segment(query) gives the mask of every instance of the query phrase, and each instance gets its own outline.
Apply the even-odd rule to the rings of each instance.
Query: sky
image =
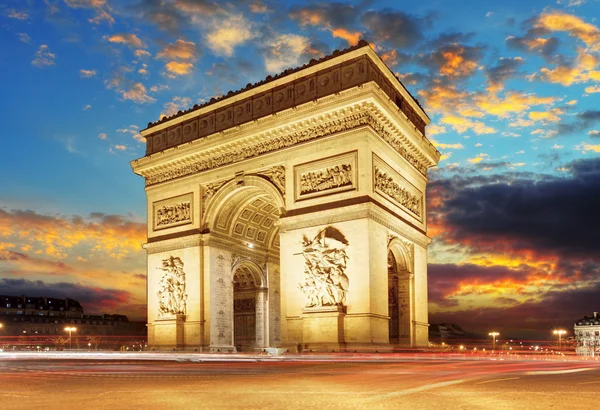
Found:
[[[145,141],[138,132],[154,121],[285,70],[367,39],[432,118],[426,133],[442,154],[439,166],[429,171],[428,204],[428,234],[434,239],[428,250],[430,323],[453,322],[470,332],[485,334],[492,329],[511,337],[548,339],[556,326],[572,330],[573,322],[600,309],[600,121],[600,0],[456,1],[451,0],[331,2],[247,0],[216,2],[208,0],[0,0],[0,109],[2,116],[0,176],[0,294],[78,298],[88,313],[122,313],[134,320],[145,320],[145,271],[146,207],[143,178],[133,174],[129,162],[144,155]]]

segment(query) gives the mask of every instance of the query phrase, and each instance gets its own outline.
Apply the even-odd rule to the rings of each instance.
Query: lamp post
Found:
[[[495,349],[496,337],[500,335],[499,334],[498,332],[491,332],[490,331],[489,336],[492,336],[493,340],[493,348],[492,353],[496,352],[495,351]]]
[[[566,330],[560,329],[556,329],[558,330],[554,330],[553,333],[554,335],[558,335],[559,341],[559,350],[562,350],[562,335],[566,334],[567,332]]]
[[[69,350],[72,350],[72,332],[77,330],[77,328],[75,327],[65,327],[64,330],[69,332]]]

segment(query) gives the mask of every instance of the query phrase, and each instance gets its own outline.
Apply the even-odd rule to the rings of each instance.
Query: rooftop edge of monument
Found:
[[[367,40],[361,39],[357,44],[342,50],[336,49],[331,53],[319,59],[312,59],[304,65],[293,68],[289,68],[275,75],[269,75],[263,80],[253,83],[249,83],[243,88],[233,91],[229,91],[225,94],[219,97],[213,97],[208,101],[202,104],[196,104],[192,107],[186,110],[179,110],[177,113],[170,116],[166,116],[154,122],[149,122],[147,128],[142,131],[145,131],[164,123],[168,122],[179,117],[212,105],[273,81],[298,72],[350,52],[371,45]],[[385,65],[402,87],[409,95],[426,116],[429,117],[419,102],[406,88],[402,83],[399,77],[395,75],[391,69]]]

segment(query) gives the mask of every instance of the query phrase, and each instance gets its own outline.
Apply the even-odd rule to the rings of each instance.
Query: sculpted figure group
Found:
[[[191,206],[190,202],[182,202],[174,205],[168,206],[163,206],[156,210],[156,226],[169,225],[175,223],[191,220],[190,212]]]
[[[408,209],[417,216],[421,216],[421,203],[420,198],[412,194],[406,189],[402,187],[394,181],[392,177],[388,175],[376,166],[374,167],[375,173],[375,189],[379,190],[395,200],[399,204]]]
[[[183,270],[183,263],[180,257],[170,257],[162,261],[162,266],[158,268],[164,272],[159,282],[159,289],[157,294],[158,298],[159,312],[159,316],[182,314],[186,314],[187,296],[185,292],[185,273]]]
[[[345,249],[348,243],[343,235],[336,228],[328,227],[323,230],[312,240],[304,236],[302,245],[303,249],[302,253],[305,259],[305,281],[298,286],[308,298],[307,307],[335,306],[345,304],[349,285],[349,280],[345,272],[348,257]]]
[[[351,174],[351,164],[345,164],[307,173],[301,175],[300,182],[300,194],[307,194],[345,186],[352,185]]]

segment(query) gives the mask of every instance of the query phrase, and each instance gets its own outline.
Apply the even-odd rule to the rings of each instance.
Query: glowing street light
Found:
[[[489,336],[492,336],[493,340],[493,348],[492,353],[496,352],[495,351],[496,337],[500,335],[499,334],[498,332],[491,332],[490,331]]]
[[[77,328],[75,327],[65,327],[64,330],[69,332],[69,350],[72,350],[72,333],[73,331],[77,331]]]
[[[562,335],[566,334],[567,332],[566,330],[560,329],[556,329],[558,330],[554,330],[553,333],[554,335],[558,335],[559,339],[559,351],[562,347],[561,348],[562,343]]]

